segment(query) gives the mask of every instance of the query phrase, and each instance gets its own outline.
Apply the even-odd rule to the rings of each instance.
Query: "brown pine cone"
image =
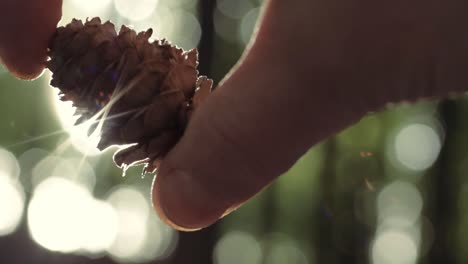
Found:
[[[93,129],[100,129],[101,139],[97,147],[102,150],[112,145],[134,145],[119,150],[114,156],[114,160],[118,166],[125,169],[130,165],[145,164],[146,172],[154,172],[158,162],[174,145],[183,133],[191,113],[211,91],[212,81],[204,76],[197,76],[198,54],[196,48],[186,52],[164,40],[148,42],[153,30],[138,33],[124,26],[117,35],[113,24],[109,21],[102,24],[99,18],[94,18],[84,24],[79,20],[74,20],[66,26],[58,28],[49,48],[50,59],[47,66],[53,73],[51,85],[60,89],[60,100],[71,101],[76,108],[76,114],[81,115],[76,124],[89,120],[93,123]]]

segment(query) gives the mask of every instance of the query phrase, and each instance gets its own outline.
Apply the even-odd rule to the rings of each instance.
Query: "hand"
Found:
[[[55,31],[58,22],[61,16],[61,12],[62,0],[0,0],[0,60],[12,74],[19,78],[26,79],[31,79],[37,77],[43,70],[45,65],[48,42]]]
[[[153,185],[153,202],[156,209],[167,223],[181,230],[194,230],[208,226],[244,203],[293,165],[311,146],[359,120],[367,112],[381,109],[386,103],[417,99],[423,97],[442,97],[451,92],[460,92],[466,89],[468,64],[468,34],[466,30],[468,7],[462,0],[412,0],[374,1],[300,0],[271,0],[266,3],[265,13],[255,40],[239,63],[201,107],[195,113],[182,139],[164,160]]]

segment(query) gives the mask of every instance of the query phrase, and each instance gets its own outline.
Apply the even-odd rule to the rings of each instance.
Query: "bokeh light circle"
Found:
[[[23,213],[25,197],[24,196],[24,192],[21,186],[17,181],[13,181],[6,173],[0,172],[0,236],[7,235],[15,231],[19,224],[21,220]]]
[[[413,185],[409,183],[401,181],[397,181],[385,187],[379,194],[377,200],[377,204],[379,220],[381,223],[384,222],[393,226],[406,227],[413,225],[418,219],[422,210],[423,204],[423,199],[418,189]]]
[[[149,217],[147,222],[147,226],[145,240],[139,258],[142,262],[145,261],[160,260],[165,258],[169,256],[175,249],[177,244],[178,238],[178,234],[175,230],[164,223],[153,212],[149,214]]]
[[[239,0],[235,1],[229,0],[217,0],[217,9],[222,13],[228,17],[235,19],[241,19],[246,13],[254,8],[254,6],[250,0]]]
[[[96,176],[93,168],[85,158],[78,158],[72,157],[68,158],[64,158],[54,155],[49,155],[38,162],[33,168],[31,172],[31,180],[32,186],[36,186],[49,177],[61,177],[66,178],[85,187],[90,191],[92,191],[96,182]]]
[[[223,236],[217,243],[214,250],[213,255],[213,259],[215,264],[234,264],[243,263],[256,264],[261,263],[262,253],[260,245],[258,241],[251,235],[245,232],[237,231],[231,231]]]
[[[20,168],[19,163],[14,154],[7,150],[2,148],[0,148],[0,168],[2,173],[7,176],[11,179],[13,180],[17,180],[20,174]]]
[[[292,263],[297,264],[308,264],[309,262],[307,257],[302,249],[300,248],[298,243],[290,237],[284,234],[279,233],[275,233],[268,236],[269,237],[262,242],[263,248],[269,249],[265,251],[263,263],[274,264]]]
[[[31,180],[32,186],[36,186],[40,184],[41,182],[50,177],[58,176],[60,176],[55,174],[56,171],[61,173],[65,173],[62,175],[66,175],[70,171],[56,170],[56,166],[64,161],[64,159],[60,157],[53,155],[49,155],[44,158],[38,162],[36,164],[32,169],[31,174]]]
[[[143,20],[149,17],[154,11],[158,3],[158,0],[140,0],[136,1],[124,0],[114,0],[114,4],[116,9],[120,15],[132,21],[138,21]]]
[[[90,217],[86,218],[84,223],[81,224],[89,227],[85,229],[86,235],[81,247],[84,250],[91,253],[97,253],[102,252],[108,249],[112,244],[116,237],[118,229],[118,221],[117,214],[113,207],[109,204],[103,201],[96,200],[90,205],[89,212]]]
[[[141,191],[133,187],[127,186],[119,186],[112,191],[108,197],[107,200],[112,206],[117,214],[117,235],[111,246],[107,250],[113,259],[119,262],[145,262],[163,259],[172,253],[177,243],[177,232],[162,222],[150,208],[149,196],[144,196]]]
[[[405,168],[415,171],[422,171],[432,166],[438,157],[442,145],[441,138],[434,128],[425,124],[414,123],[416,124],[411,124],[404,127],[396,134],[394,145],[396,160]]]
[[[88,15],[98,15],[105,10],[110,6],[112,0],[72,0],[73,5],[79,9],[81,11]]]
[[[132,24],[135,31],[139,32],[148,30],[150,27],[153,31],[153,33],[149,40],[149,41],[153,41],[163,39],[173,40],[172,36],[174,31],[175,24],[173,10],[164,5],[159,4],[154,14],[148,18],[144,20],[138,21],[133,22]]]
[[[28,208],[28,223],[30,232],[34,240],[41,245],[46,248],[53,251],[68,252],[73,252],[81,248],[86,237],[88,225],[83,225],[89,215],[89,210],[92,200],[90,194],[84,187],[64,178],[54,177],[50,177],[40,183],[35,189]]]
[[[192,13],[180,10],[172,12],[174,21],[174,26],[170,36],[167,37],[172,43],[186,50],[189,50],[197,47],[200,40],[202,31],[200,24],[198,20]]]
[[[221,12],[217,9],[214,12],[213,17],[214,29],[217,35],[220,37],[224,40],[232,43],[236,43],[239,39],[238,32],[238,21],[233,19],[226,16]]]
[[[124,261],[141,259],[145,254],[145,241],[147,238],[147,223],[149,211],[149,203],[141,193],[140,191],[131,187],[123,186],[112,191],[107,200],[113,207],[117,214],[117,226],[118,228],[116,237],[112,244],[108,249],[108,252],[116,259]]]
[[[242,19],[240,24],[239,33],[239,38],[241,43],[247,44],[256,32],[256,28],[255,28],[257,20],[259,15],[260,9],[259,7],[251,9],[249,12],[248,11]]]
[[[417,246],[414,240],[406,233],[402,231],[394,229],[396,230],[388,230],[378,234],[372,246],[371,252],[373,264],[415,264],[418,256],[418,251]]]
[[[18,157],[18,161],[20,165],[21,169],[21,180],[24,181],[25,187],[25,188],[29,189],[32,183],[32,173],[34,169],[40,161],[46,158],[50,153],[47,151],[43,149],[37,148],[32,148],[27,150]]]

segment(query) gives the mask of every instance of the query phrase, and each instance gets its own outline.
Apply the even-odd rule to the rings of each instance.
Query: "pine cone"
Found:
[[[153,30],[138,33],[124,26],[117,35],[113,24],[108,21],[102,24],[98,17],[84,23],[79,20],[74,20],[66,26],[58,28],[49,48],[50,59],[46,67],[53,72],[51,85],[60,89],[60,100],[73,102],[77,115],[81,115],[77,122],[79,124],[88,120],[94,124],[93,129],[100,128],[100,141],[97,147],[102,150],[112,145],[123,145],[134,144],[129,147],[121,148],[114,156],[114,160],[118,166],[125,169],[130,165],[145,164],[145,172],[154,172],[160,159],[172,148],[182,135],[192,112],[211,91],[212,81],[204,76],[198,76],[198,53],[196,49],[185,52],[164,40],[148,42]]]

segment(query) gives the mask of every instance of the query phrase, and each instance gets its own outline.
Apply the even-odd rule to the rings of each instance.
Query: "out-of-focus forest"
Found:
[[[90,263],[239,264],[297,264],[348,263],[399,264],[468,263],[468,186],[465,180],[468,169],[468,100],[463,97],[453,100],[394,105],[382,112],[370,114],[357,124],[313,148],[276,182],[237,211],[209,228],[194,233],[180,233],[163,224],[152,209],[150,199],[151,175],[141,176],[141,168],[130,169],[125,176],[112,162],[113,148],[100,154],[86,137],[86,131],[73,126],[71,106],[57,100],[57,91],[49,86],[50,76],[48,72],[32,82],[15,80],[4,68],[0,70],[0,263]],[[62,26],[75,18],[100,17],[120,25],[131,25],[139,31],[153,27],[156,39],[164,38],[186,49],[198,47],[200,52],[200,72],[218,82],[238,60],[251,37],[263,0],[64,0]]]

